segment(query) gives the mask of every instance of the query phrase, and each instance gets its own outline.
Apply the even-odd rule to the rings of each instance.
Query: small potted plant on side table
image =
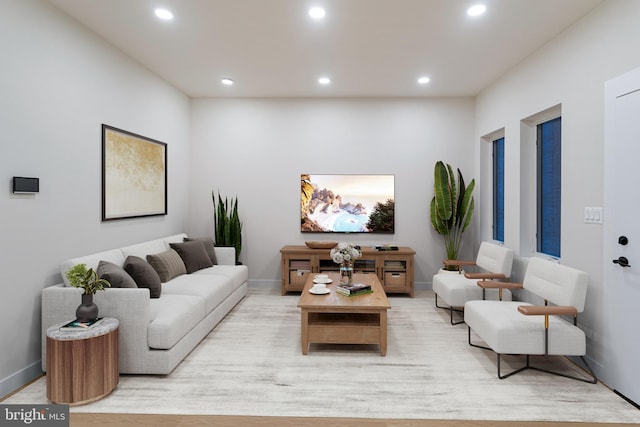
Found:
[[[76,265],[67,271],[66,276],[70,284],[75,287],[82,288],[84,292],[82,295],[82,302],[76,311],[76,317],[81,322],[88,322],[93,321],[98,318],[98,307],[93,301],[93,295],[99,290],[104,290],[105,287],[110,287],[110,284],[107,280],[99,278],[96,272],[91,268],[87,269],[86,264],[82,263]]]

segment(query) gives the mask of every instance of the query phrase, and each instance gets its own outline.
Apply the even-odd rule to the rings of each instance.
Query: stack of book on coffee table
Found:
[[[362,283],[353,283],[351,284],[340,284],[336,286],[336,292],[343,295],[352,296],[365,294],[374,292],[373,291],[370,285]]]

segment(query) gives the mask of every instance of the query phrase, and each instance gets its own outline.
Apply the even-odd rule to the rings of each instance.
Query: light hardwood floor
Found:
[[[204,426],[227,427],[375,427],[522,427],[628,427],[633,424],[619,423],[601,423],[559,422],[555,421],[545,422],[520,421],[466,420],[426,420],[404,419],[387,419],[308,417],[269,417],[247,416],[140,414],[90,413],[70,413],[70,427],[77,427],[85,426],[100,427],[104,426],[113,427],[191,427]],[[0,399],[0,404],[7,398],[21,390],[16,391]]]
[[[183,426],[248,427],[254,426],[259,427],[487,427],[491,426],[506,427],[551,427],[555,426],[570,427],[599,427],[630,426],[630,424],[608,423],[548,422],[483,421],[467,420],[418,420],[384,419],[328,418],[280,417],[230,416],[180,415],[147,415],[125,414],[96,414],[72,413],[70,426],[80,426],[155,427]]]

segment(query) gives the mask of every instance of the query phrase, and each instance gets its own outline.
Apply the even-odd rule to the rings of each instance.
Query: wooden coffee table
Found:
[[[301,309],[301,334],[302,354],[308,354],[309,343],[352,344],[379,344],[381,356],[385,356],[387,348],[387,310],[391,308],[390,304],[380,282],[375,274],[354,274],[353,283],[366,283],[372,285],[373,293],[354,296],[347,296],[339,294],[334,290],[340,279],[339,273],[329,273],[332,283],[327,286],[332,292],[325,295],[313,295],[309,291],[313,285],[314,274],[309,274],[297,306]]]

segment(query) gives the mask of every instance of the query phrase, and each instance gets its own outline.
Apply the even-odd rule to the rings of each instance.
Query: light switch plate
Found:
[[[603,224],[603,207],[584,207],[584,222],[591,224]]]

